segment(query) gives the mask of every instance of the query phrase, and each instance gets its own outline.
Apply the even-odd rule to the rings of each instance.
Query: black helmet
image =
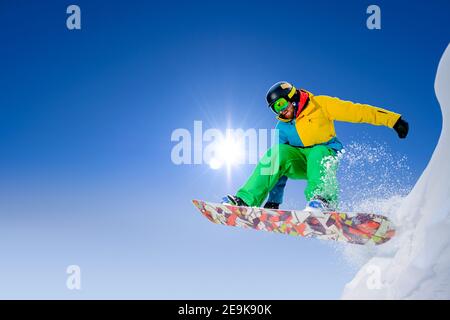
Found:
[[[283,81],[274,84],[268,91],[266,95],[266,99],[269,107],[272,109],[273,105],[277,100],[281,98],[285,98],[286,100],[291,102],[295,102],[295,97],[297,93],[297,91],[295,87],[291,84],[287,82]]]

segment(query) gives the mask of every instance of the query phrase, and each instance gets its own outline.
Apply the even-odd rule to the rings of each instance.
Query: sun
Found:
[[[231,135],[226,135],[225,137],[218,140],[214,145],[214,156],[210,159],[209,164],[211,169],[217,170],[225,166],[229,168],[236,165],[241,164],[244,158],[245,154],[244,148],[242,140]]]

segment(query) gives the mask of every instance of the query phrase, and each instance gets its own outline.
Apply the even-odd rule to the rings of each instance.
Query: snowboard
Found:
[[[395,229],[393,223],[386,217],[382,215],[367,213],[333,212],[335,211],[314,213],[307,211],[295,210],[268,209],[256,207],[244,207],[215,203],[199,200],[192,200],[193,204],[197,207],[200,212],[213,223],[250,229],[261,230],[295,236],[307,237],[344,242],[361,245],[373,244],[378,245],[385,243],[395,235]]]

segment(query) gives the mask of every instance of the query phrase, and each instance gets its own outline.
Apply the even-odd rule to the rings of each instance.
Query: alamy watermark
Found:
[[[66,25],[69,30],[81,30],[81,10],[79,6],[72,4],[67,7],[66,13],[71,15],[69,15],[66,20]],[[366,13],[370,15],[366,21],[366,25],[369,30],[381,30],[381,8],[377,5],[369,5],[366,10]]]
[[[381,275],[382,272],[380,267],[376,265],[370,265],[366,268],[366,272],[368,276],[366,281],[366,285],[369,290],[379,290],[382,288],[382,284]]]
[[[377,30],[381,29],[381,10],[379,6],[377,5],[371,5],[367,7],[366,13],[371,15],[366,19],[366,25],[369,30]]]
[[[274,129],[259,129],[253,128],[245,130],[240,128],[236,129],[228,128],[224,130],[220,130],[216,128],[209,128],[204,130],[202,121],[194,121],[192,129],[180,128],[174,130],[171,135],[171,141],[175,143],[171,151],[171,160],[174,165],[198,165],[207,164],[213,169],[218,169],[224,166],[230,165],[257,164],[261,159],[271,145],[276,145],[278,141],[278,130]]]
[[[69,265],[66,269],[66,273],[69,275],[66,281],[66,287],[70,290],[81,290],[81,268],[77,265]]]
[[[67,17],[66,22],[66,27],[70,30],[80,30],[81,28],[81,10],[79,6],[75,5],[71,5],[67,7],[66,12],[67,14],[71,14]]]

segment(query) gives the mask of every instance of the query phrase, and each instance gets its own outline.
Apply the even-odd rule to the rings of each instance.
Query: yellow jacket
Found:
[[[327,144],[335,139],[336,135],[334,121],[340,121],[356,123],[366,123],[374,125],[382,125],[392,128],[401,115],[384,109],[365,104],[355,103],[324,95],[316,96],[305,90],[309,95],[309,101],[295,120],[295,127],[298,137],[292,137],[294,130],[289,130],[288,123],[294,124],[292,120],[283,119],[278,117],[279,123],[277,127],[280,131],[280,138],[283,143],[289,143],[294,145],[307,147],[319,144]],[[300,140],[301,145],[299,145],[298,140]]]

